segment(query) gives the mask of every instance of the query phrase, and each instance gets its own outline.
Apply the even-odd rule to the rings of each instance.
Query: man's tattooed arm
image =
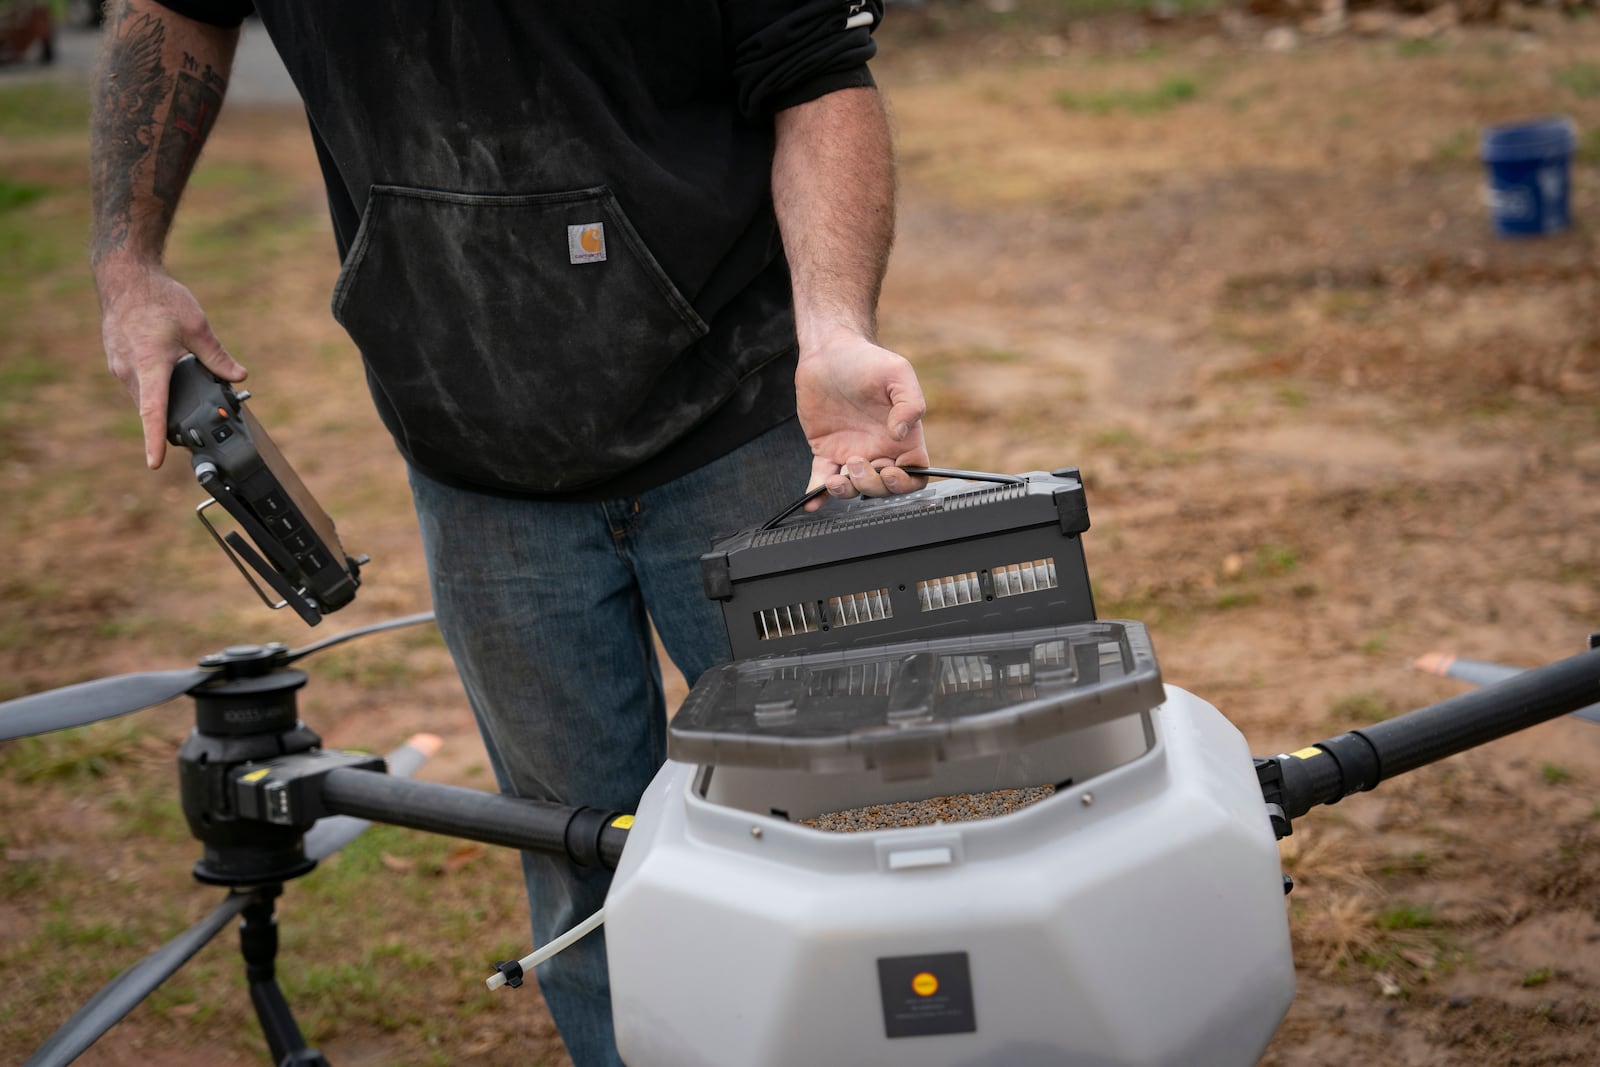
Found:
[[[190,20],[150,0],[115,0],[107,13],[103,48],[95,79],[91,136],[91,180],[93,207],[92,260],[102,314],[101,333],[109,368],[123,383],[138,407],[144,434],[146,461],[151,468],[160,466],[165,452],[167,391],[174,362],[193,351],[212,372],[230,381],[242,380],[246,371],[226,351],[192,292],[165,272],[162,257],[166,236],[183,189],[220,108],[238,36],[237,28],[225,29]]]
[[[109,256],[125,253],[142,262],[158,261],[180,194],[219,111],[238,31],[198,25],[144,0],[121,0],[107,12],[106,40],[95,82],[91,136],[91,172],[94,206],[92,256],[97,267]]]

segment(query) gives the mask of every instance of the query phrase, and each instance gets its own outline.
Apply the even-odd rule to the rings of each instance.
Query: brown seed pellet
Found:
[[[919,800],[895,802],[820,814],[811,818],[796,820],[802,825],[825,831],[843,833],[971,821],[1004,815],[1054,795],[1054,785],[950,795]]]

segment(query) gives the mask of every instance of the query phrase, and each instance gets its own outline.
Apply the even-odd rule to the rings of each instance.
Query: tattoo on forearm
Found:
[[[184,71],[178,74],[171,104],[156,159],[154,178],[154,193],[162,201],[164,221],[169,221],[197,157],[220,110],[225,82],[208,64],[198,76],[189,71],[199,69],[201,65],[185,52],[183,59]]]
[[[126,22],[130,12],[125,2],[108,31],[115,35],[107,54],[92,126],[91,171],[96,194],[97,214],[93,254],[96,260],[108,252],[125,246],[132,223],[136,177],[156,141],[155,112],[172,83],[162,63],[166,29],[159,20],[144,13]]]

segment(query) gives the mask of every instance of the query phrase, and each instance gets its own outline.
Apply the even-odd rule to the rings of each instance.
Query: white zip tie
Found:
[[[517,962],[524,973],[530,972],[538,965],[556,955],[599,927],[604,921],[604,907],[579,924]],[[503,972],[498,972],[486,979],[487,988],[492,991],[508,983],[507,975]]]

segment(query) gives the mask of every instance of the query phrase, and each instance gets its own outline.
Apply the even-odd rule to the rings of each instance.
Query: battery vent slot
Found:
[[[825,612],[829,624],[834,627],[841,627],[893,618],[893,610],[888,587],[878,589],[830,598],[825,604]]]
[[[760,611],[755,614],[756,628],[759,639],[768,640],[814,632],[821,628],[821,618],[815,603],[800,603]]]
[[[934,611],[984,600],[984,594],[976,570],[964,574],[954,575],[917,582],[918,603],[922,611]]]
[[[1054,557],[1047,558],[992,568],[995,597],[1002,598],[1032,592],[1056,588],[1058,584]]]

